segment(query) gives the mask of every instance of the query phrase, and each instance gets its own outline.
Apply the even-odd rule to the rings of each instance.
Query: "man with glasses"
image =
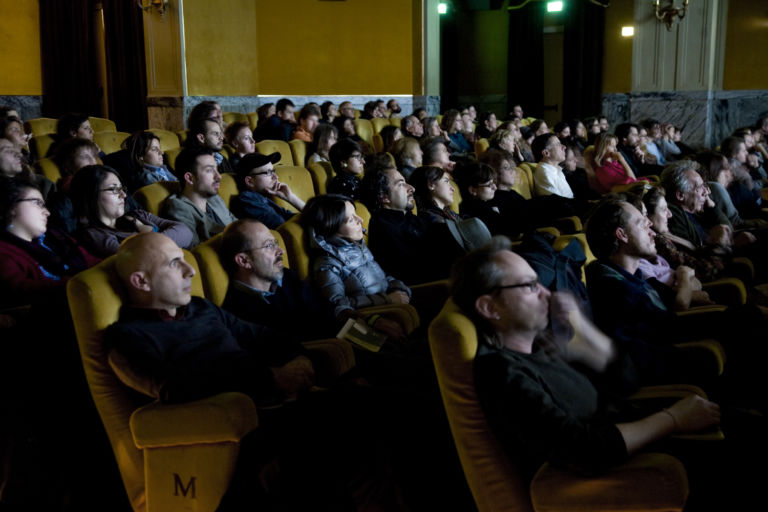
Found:
[[[265,224],[269,229],[274,229],[292,217],[294,213],[276,204],[272,198],[279,198],[289,203],[299,211],[303,210],[304,202],[290,188],[287,184],[280,182],[273,167],[281,158],[279,151],[269,155],[255,154],[249,154],[243,157],[237,166],[237,182],[240,193],[232,198],[231,207],[234,214],[240,218],[250,218],[258,220]]]
[[[198,146],[183,149],[176,158],[176,175],[182,185],[182,193],[170,195],[162,207],[162,217],[184,223],[191,229],[194,235],[190,246],[194,246],[221,232],[227,225],[237,219],[228,209],[222,198],[218,194],[221,178],[211,149]]]
[[[333,309],[317,290],[299,278],[297,274],[283,266],[283,252],[270,230],[261,222],[251,219],[241,219],[231,224],[225,229],[219,253],[220,261],[231,278],[223,308],[244,320],[289,332],[302,341],[334,336],[341,326],[337,325]]]

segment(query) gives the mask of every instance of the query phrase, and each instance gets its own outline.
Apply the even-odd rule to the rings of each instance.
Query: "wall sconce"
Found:
[[[169,0],[137,0],[137,3],[144,13],[151,11],[154,7],[155,12],[156,11],[162,18],[169,6]]]
[[[683,0],[682,7],[678,8],[674,7],[674,0],[668,0],[670,4],[660,8],[660,0],[654,0],[655,13],[656,19],[665,23],[669,32],[670,32],[676,17],[682,20],[685,16],[689,0]]]

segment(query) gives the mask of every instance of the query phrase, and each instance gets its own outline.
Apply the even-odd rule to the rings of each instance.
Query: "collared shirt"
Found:
[[[267,304],[271,303],[269,298],[275,295],[277,289],[282,287],[282,278],[277,281],[272,283],[269,291],[260,290],[245,283],[240,281],[233,281],[232,285],[244,292],[260,298]]]
[[[562,170],[559,166],[554,166],[548,163],[540,162],[537,166],[534,172],[534,182],[536,195],[556,195],[572,199],[574,197],[573,192],[568,183]]]

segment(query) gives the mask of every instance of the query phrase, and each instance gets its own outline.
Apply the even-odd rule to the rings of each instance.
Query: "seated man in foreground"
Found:
[[[624,421],[600,409],[598,393],[586,377],[570,365],[577,362],[599,371],[605,368],[615,355],[612,343],[585,318],[569,295],[558,292],[552,293],[540,284],[536,273],[521,257],[511,251],[509,240],[496,236],[489,245],[469,254],[454,267],[452,282],[453,300],[475,322],[480,340],[475,362],[475,382],[479,399],[491,427],[509,454],[522,463],[523,472],[530,478],[544,462],[590,472],[609,468],[654,442],[676,432],[692,432],[717,424],[720,416],[718,405],[696,396],[687,397],[664,410],[634,421]],[[570,322],[576,335],[570,340],[553,340],[547,331],[550,315]]]
[[[300,345],[267,328],[241,321],[201,297],[191,297],[191,280],[196,271],[185,261],[183,251],[166,236],[156,233],[145,233],[128,238],[117,251],[116,269],[129,295],[129,303],[122,308],[119,320],[107,329],[105,338],[129,363],[135,371],[153,379],[160,385],[162,400],[174,402],[188,401],[226,391],[242,391],[252,397],[257,404],[275,402],[309,388],[314,382],[313,367]]]

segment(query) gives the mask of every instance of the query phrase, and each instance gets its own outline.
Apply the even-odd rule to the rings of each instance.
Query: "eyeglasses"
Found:
[[[527,288],[528,292],[533,293],[539,290],[540,283],[538,278],[531,281],[523,283],[508,285],[498,286],[491,288],[490,292],[493,292],[505,289],[514,288]]]
[[[112,194],[113,195],[118,196],[122,193],[127,195],[127,187],[123,186],[116,185],[109,187],[101,189],[99,190],[102,192],[108,192]]]
[[[269,169],[271,170],[260,172],[254,173],[247,175],[250,177],[260,176],[264,175],[271,176],[275,176],[276,174],[276,170],[274,169]]]
[[[47,207],[46,206],[45,201],[39,198],[28,198],[24,199],[20,199],[14,202],[30,202],[42,209]]]
[[[274,240],[272,240],[268,242],[264,245],[265,246],[253,248],[253,250],[269,250],[273,251],[279,249],[279,244]]]
[[[496,184],[495,180],[491,180],[487,182],[480,184],[477,185],[478,188],[483,188],[487,187],[490,188],[495,186]]]

